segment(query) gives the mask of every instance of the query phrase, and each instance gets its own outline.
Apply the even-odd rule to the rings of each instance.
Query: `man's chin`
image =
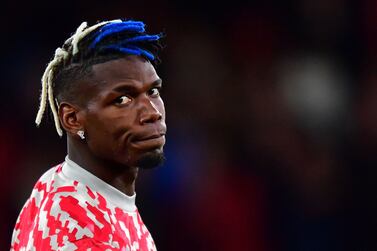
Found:
[[[143,169],[150,169],[156,167],[157,167],[163,164],[165,160],[165,157],[163,152],[161,149],[157,149],[159,150],[150,151],[142,154],[137,161],[136,166]]]

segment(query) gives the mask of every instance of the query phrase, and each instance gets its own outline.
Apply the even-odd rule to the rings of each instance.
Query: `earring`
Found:
[[[82,140],[85,139],[85,135],[83,134],[85,134],[83,130],[79,130],[78,132],[77,130],[77,134]]]

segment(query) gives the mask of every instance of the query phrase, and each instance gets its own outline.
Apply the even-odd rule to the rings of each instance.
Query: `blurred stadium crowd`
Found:
[[[256,250],[260,251],[377,250],[377,71],[377,2],[372,0],[354,1],[336,0],[242,1],[175,1],[135,2],[119,1],[109,2],[84,0],[80,1],[65,1],[55,5],[35,2],[5,2],[2,11],[1,71],[0,164],[0,216],[0,247],[5,250],[9,247],[12,229],[22,206],[39,176],[50,167],[64,160],[66,139],[57,137],[51,118],[38,129],[34,125],[34,117],[37,111],[41,76],[56,47],[60,46],[81,22],[123,17],[144,20],[152,32],[166,31],[166,47],[161,56],[163,62],[157,69],[164,82],[163,96],[167,111],[168,130],[165,165],[155,170],[141,171],[137,186],[137,203],[143,219],[153,236],[159,250]]]

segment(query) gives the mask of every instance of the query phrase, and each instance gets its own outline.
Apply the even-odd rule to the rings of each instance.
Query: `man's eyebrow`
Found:
[[[161,86],[162,84],[162,79],[158,78],[160,79],[158,79],[151,84],[151,86]]]
[[[114,88],[112,91],[122,93],[126,93],[131,92],[129,93],[136,92],[140,89],[132,85],[128,85],[126,84]],[[150,84],[148,85],[151,87],[161,86],[162,85],[162,81],[161,79],[157,79],[157,80],[153,82]]]
[[[120,85],[122,86],[115,87],[112,91],[114,92],[123,93],[135,92],[139,89],[134,86],[130,85]]]

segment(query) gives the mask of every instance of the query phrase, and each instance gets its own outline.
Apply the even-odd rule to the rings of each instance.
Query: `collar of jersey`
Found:
[[[132,196],[128,196],[109,184],[105,182],[86,170],[70,159],[66,155],[65,162],[62,168],[63,175],[72,180],[75,180],[89,187],[94,191],[102,195],[108,201],[109,201],[117,207],[126,211],[134,212],[136,209],[135,203],[136,193]]]

